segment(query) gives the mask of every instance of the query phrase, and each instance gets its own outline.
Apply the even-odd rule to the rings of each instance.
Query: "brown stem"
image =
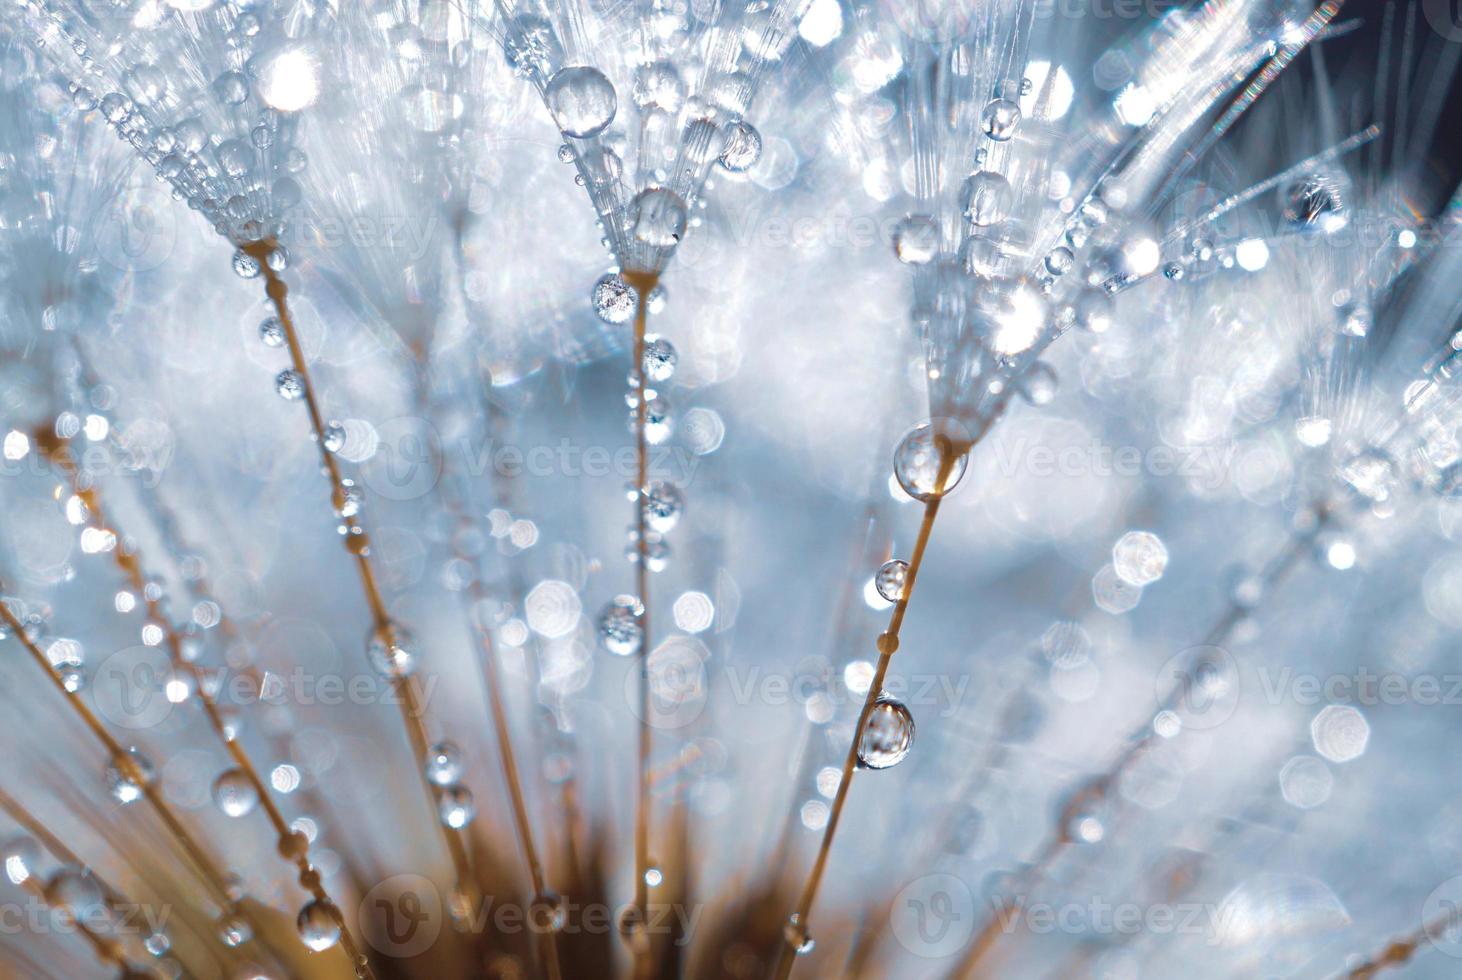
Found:
[[[941,453],[939,470],[935,482],[936,492],[926,502],[922,521],[910,559],[902,592],[892,611],[887,629],[879,636],[876,644],[880,656],[853,733],[820,847],[798,902],[795,919],[781,948],[776,975],[779,980],[789,977],[796,961],[795,933],[807,938],[810,912],[825,872],[835,834],[850,788],[857,762],[860,741],[882,689],[891,658],[899,646],[899,635],[943,496],[944,487],[955,464],[968,449],[967,445],[955,446],[946,436],[936,436]]]
[[[634,934],[636,976],[643,978],[650,968],[648,933],[645,927],[648,922],[648,889],[650,818],[652,799],[649,769],[652,749],[652,731],[650,720],[649,656],[651,651],[651,611],[649,591],[648,545],[644,503],[648,466],[646,378],[643,366],[647,320],[648,296],[658,283],[658,272],[624,271],[621,276],[637,293],[634,333],[632,370],[636,381],[636,468],[635,520],[637,557],[636,568],[636,587],[642,610],[640,618],[641,633],[639,691],[639,716],[637,766],[637,801],[635,825],[635,881],[634,900],[639,927]]]
[[[242,246],[245,252],[258,261],[266,280],[266,290],[284,332],[293,370],[299,377],[309,420],[323,466],[332,488],[332,502],[346,529],[345,540],[349,551],[354,555],[361,585],[371,613],[375,634],[388,646],[395,641],[396,628],[389,617],[370,560],[369,539],[355,514],[344,514],[345,496],[339,465],[325,443],[325,426],[298,334],[287,303],[288,287],[267,262],[277,243],[267,240]],[[454,867],[457,889],[471,903],[467,921],[476,923],[479,891],[462,831],[447,827],[438,817],[438,792],[425,774],[424,763],[430,743],[424,724],[424,708],[415,678],[409,675],[392,679],[404,727],[414,755],[414,763],[435,824],[439,827]]]

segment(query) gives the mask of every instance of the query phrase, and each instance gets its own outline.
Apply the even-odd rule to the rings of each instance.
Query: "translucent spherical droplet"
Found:
[[[875,577],[875,588],[882,597],[890,602],[898,602],[904,595],[909,568],[908,563],[900,559],[892,559],[882,564]]]
[[[896,255],[900,262],[912,265],[921,265],[929,262],[939,254],[939,232],[938,225],[932,217],[925,215],[912,215],[902,219],[895,228],[893,234],[893,244]]]
[[[532,899],[529,910],[530,921],[535,931],[542,933],[559,931],[566,923],[566,907],[562,896],[550,890],[537,895]]]
[[[645,337],[641,369],[647,381],[659,383],[669,380],[673,375],[678,362],[678,353],[669,340],[657,335],[652,334]]]
[[[7,841],[0,851],[0,861],[3,861],[6,876],[13,884],[21,884],[37,875],[44,854],[36,841],[28,837],[19,837]]]
[[[347,436],[344,426],[339,421],[331,420],[325,425],[323,443],[326,450],[333,453],[338,453],[345,445]]]
[[[243,770],[235,768],[225,771],[215,781],[212,787],[212,797],[218,808],[228,817],[237,818],[245,816],[253,811],[259,802],[259,795],[257,789]]]
[[[1123,535],[1113,547],[1113,566],[1118,577],[1131,585],[1144,587],[1158,580],[1163,576],[1169,557],[1166,547],[1157,535],[1143,531],[1129,531]]]
[[[726,141],[719,158],[720,166],[733,173],[742,173],[752,168],[759,161],[764,143],[758,129],[743,121],[737,121],[728,128],[726,135]]]
[[[662,480],[655,480],[648,483],[642,495],[642,504],[645,522],[650,529],[658,533],[667,533],[674,528],[681,515],[683,507],[683,499],[681,493],[674,485]]]
[[[453,829],[462,829],[472,822],[476,814],[475,802],[472,793],[465,787],[459,785],[445,788],[441,791],[438,804],[439,817],[444,825]]]
[[[903,703],[887,695],[881,695],[876,701],[859,740],[857,755],[859,767],[870,769],[886,769],[898,764],[908,755],[913,743],[915,729],[911,713]]]
[[[57,872],[46,885],[45,894],[47,903],[67,913],[75,919],[95,922],[98,917],[105,917],[107,913],[105,894],[99,882],[90,873],[74,868],[66,868]]]
[[[669,248],[678,244],[685,232],[687,221],[687,210],[684,201],[674,192],[667,188],[651,187],[639,193],[632,202],[631,209],[634,236],[636,240],[657,248]]]
[[[630,320],[635,314],[637,299],[636,291],[618,274],[606,274],[597,280],[592,290],[591,301],[597,316],[606,323],[621,324]]]
[[[228,71],[218,76],[213,83],[213,90],[217,99],[225,105],[238,105],[246,101],[248,94],[248,84],[243,74],[236,71]]]
[[[616,118],[617,98],[614,87],[604,74],[594,67],[574,66],[561,69],[554,74],[545,88],[544,97],[558,127],[567,136],[581,139],[594,136],[606,128]]]
[[[1013,203],[1014,193],[1008,181],[1003,175],[990,171],[981,171],[966,178],[961,190],[961,205],[963,213],[972,224],[981,227],[993,225],[1005,219]]]
[[[260,323],[259,330],[260,339],[266,346],[274,348],[282,347],[286,342],[286,334],[281,320],[277,317],[268,317]]]
[[[232,260],[232,268],[239,277],[246,279],[256,278],[263,269],[258,259],[242,250],[237,250],[234,254]]]
[[[998,142],[1008,141],[1015,133],[1021,118],[1021,112],[1017,103],[1003,98],[996,98],[987,103],[981,114],[981,129],[991,139]]]
[[[154,778],[153,764],[136,748],[128,748],[124,755],[114,759],[105,766],[104,779],[109,793],[117,802],[124,805],[134,802],[144,795],[144,789],[151,784]]]
[[[171,938],[164,932],[158,931],[150,934],[143,941],[144,948],[152,957],[161,957],[167,954],[172,948]]]
[[[1345,201],[1345,189],[1340,178],[1332,174],[1318,173],[1304,176],[1290,183],[1283,192],[1283,217],[1290,226],[1301,231],[1333,232],[1342,229],[1348,222],[1349,216]]]
[[[456,783],[461,779],[464,768],[457,745],[443,740],[430,746],[424,764],[426,778],[435,785],[448,786]]]
[[[643,614],[643,606],[637,598],[629,595],[618,595],[606,605],[599,618],[597,632],[600,643],[609,653],[621,656],[630,656],[640,652],[643,642],[643,628],[640,621]]]
[[[1074,263],[1074,254],[1071,249],[1064,246],[1057,246],[1048,253],[1044,262],[1046,270],[1050,275],[1058,277],[1063,275],[1071,269]]]
[[[368,637],[367,653],[369,661],[378,673],[389,679],[399,679],[407,677],[414,673],[418,659],[414,642],[409,631],[401,626],[393,624],[389,629],[373,628]]]
[[[895,476],[903,490],[916,500],[927,501],[951,491],[962,479],[968,464],[967,441],[957,423],[944,420],[938,423],[926,421],[908,431],[895,449],[893,463]]]
[[[229,914],[220,918],[216,923],[220,940],[226,947],[235,948],[249,941],[253,936],[253,931],[247,920],[237,915]]]
[[[811,953],[815,947],[815,943],[806,929],[799,920],[799,916],[795,913],[790,916],[783,930],[784,938],[796,955],[805,955]]]
[[[290,401],[297,400],[304,396],[305,388],[303,377],[299,372],[293,369],[285,369],[276,376],[275,383],[276,390],[280,397]]]
[[[1105,333],[1113,324],[1113,302],[1110,296],[1100,289],[1086,288],[1078,295],[1073,305],[1074,322],[1076,326],[1094,334]]]
[[[1019,392],[1031,405],[1040,406],[1050,403],[1058,391],[1059,381],[1056,371],[1049,365],[1043,362],[1037,362],[1024,373],[1019,382]]]
[[[333,906],[327,902],[317,900],[307,903],[301,910],[295,922],[301,939],[308,948],[316,952],[321,952],[334,946],[339,941],[341,933],[338,914]]]
[[[660,445],[667,441],[673,433],[674,424],[668,400],[662,394],[647,401],[645,409],[644,430],[646,442],[651,445]],[[636,432],[639,424],[638,411],[632,407],[627,418],[627,428],[632,434]],[[635,397],[633,392],[630,397]]]

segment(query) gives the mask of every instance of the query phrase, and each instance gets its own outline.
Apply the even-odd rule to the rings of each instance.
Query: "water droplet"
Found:
[[[277,393],[283,398],[290,401],[297,400],[303,397],[305,392],[305,387],[302,375],[293,369],[285,369],[276,376],[275,384]]]
[[[0,853],[0,861],[3,861],[6,877],[13,883],[19,885],[37,875],[44,854],[36,841],[28,837],[18,837],[7,841]]]
[[[1064,246],[1057,246],[1046,256],[1045,263],[1046,270],[1050,275],[1060,277],[1071,269],[1074,262],[1074,253],[1068,248]]]
[[[76,920],[90,923],[95,927],[99,918],[104,919],[108,916],[105,894],[99,882],[88,872],[73,868],[66,868],[57,872],[46,885],[45,894],[47,903],[65,912]]]
[[[212,797],[218,808],[228,817],[237,818],[245,816],[253,811],[259,802],[259,795],[255,786],[243,770],[235,768],[225,771],[215,781],[212,787]]]
[[[612,83],[596,68],[585,66],[575,66],[562,69],[555,73],[546,86],[544,97],[557,125],[566,136],[582,139],[594,136],[606,128],[614,119],[617,108],[617,97]]]
[[[900,262],[912,265],[921,265],[929,262],[939,254],[939,228],[934,219],[926,215],[912,215],[902,219],[895,228],[893,235],[893,242],[895,253]]]
[[[518,77],[548,77],[563,57],[562,47],[551,25],[544,18],[530,14],[523,14],[509,19],[504,34],[504,53],[506,62]]]
[[[683,498],[678,489],[667,481],[655,480],[648,483],[642,496],[645,523],[656,533],[668,533],[678,523],[683,507]]]
[[[109,793],[118,803],[125,805],[135,801],[143,796],[144,788],[151,784],[154,777],[154,770],[150,762],[136,747],[127,749],[125,754],[110,761],[104,769],[104,780]]]
[[[669,248],[675,246],[684,235],[687,221],[686,205],[677,194],[667,188],[651,187],[639,193],[632,202],[633,230],[635,239],[656,248]]]
[[[268,317],[259,324],[259,335],[261,340],[266,346],[274,348],[282,347],[286,342],[286,334],[282,323],[278,317]]]
[[[969,442],[956,422],[941,419],[938,423],[926,421],[914,427],[902,438],[895,451],[893,461],[895,476],[903,490],[916,500],[927,501],[949,492],[959,483],[968,465],[968,455],[961,448]],[[959,452],[958,456],[949,465],[941,487],[939,479],[945,452]]]
[[[1037,362],[1028,369],[1021,378],[1019,384],[1019,392],[1031,405],[1038,406],[1049,404],[1054,398],[1058,389],[1059,381],[1056,371],[1049,365],[1043,362]]]
[[[882,770],[896,765],[908,755],[914,739],[914,722],[910,713],[903,703],[885,694],[879,696],[874,705],[859,741],[857,752],[858,764],[861,768]]]
[[[433,744],[428,751],[424,767],[425,775],[430,782],[439,786],[448,786],[456,783],[461,779],[464,769],[457,746],[450,742],[444,741]]]
[[[325,425],[323,443],[326,450],[332,453],[337,453],[346,445],[346,432],[344,426],[339,421],[331,420]]]
[[[537,895],[532,899],[529,910],[530,920],[535,930],[541,932],[553,932],[563,928],[566,921],[566,910],[564,900],[557,892],[546,891]]]
[[[1021,118],[1020,109],[1015,102],[1002,98],[992,99],[985,107],[981,116],[981,126],[984,133],[992,140],[999,142],[1006,142],[1013,136]]]
[[[475,802],[472,793],[465,787],[458,785],[445,788],[441,792],[438,805],[439,816],[443,824],[452,829],[462,829],[472,822],[476,814]]]
[[[630,656],[640,652],[643,642],[643,629],[639,619],[643,614],[643,606],[637,598],[629,595],[617,595],[602,611],[598,621],[598,637],[601,644],[609,653],[619,656]]]
[[[633,91],[634,101],[644,108],[660,108],[670,112],[678,111],[684,98],[685,86],[677,69],[670,62],[658,61],[643,65],[637,69]]]
[[[218,936],[226,947],[235,948],[249,941],[253,936],[252,928],[246,920],[238,915],[229,914],[220,918],[217,922]]]
[[[811,953],[815,946],[815,942],[810,936],[806,928],[800,923],[798,914],[793,913],[784,927],[783,934],[785,939],[796,955],[805,955]]]
[[[334,946],[339,940],[341,931],[337,912],[332,905],[325,901],[315,900],[308,903],[301,909],[296,922],[300,938],[308,948],[316,952],[321,952]]]
[[[240,277],[246,279],[256,278],[262,270],[259,260],[240,249],[234,253],[232,261],[233,270]]]
[[[1082,290],[1073,304],[1074,322],[1080,328],[1094,334],[1105,333],[1113,324],[1113,301],[1103,290],[1088,288]]]
[[[235,71],[228,71],[219,75],[213,82],[213,90],[218,100],[225,105],[240,105],[248,98],[248,83],[242,73]]]
[[[620,275],[611,273],[600,277],[596,282],[592,290],[591,301],[597,316],[606,323],[621,324],[630,320],[635,314],[637,299],[636,293]]]
[[[171,940],[165,932],[158,931],[150,934],[143,941],[144,948],[152,957],[161,957],[167,954],[171,949]]]
[[[1300,231],[1334,232],[1344,227],[1348,222],[1349,216],[1345,201],[1345,191],[1341,179],[1333,174],[1317,173],[1304,176],[1290,183],[1283,192],[1283,218],[1292,227]]]
[[[744,121],[737,121],[728,128],[725,145],[718,159],[722,167],[733,173],[741,173],[747,171],[757,163],[762,153],[763,143],[761,135],[757,129]]]
[[[407,677],[414,673],[418,659],[415,646],[410,632],[400,625],[393,624],[388,628],[373,628],[368,637],[367,653],[369,661],[378,673],[389,679],[399,679]]]
[[[907,562],[900,559],[892,559],[881,566],[875,577],[875,588],[882,597],[890,602],[898,602],[904,595],[909,566]]]
[[[657,335],[652,334],[645,337],[641,369],[647,381],[659,383],[669,380],[674,373],[678,360],[677,352],[669,340]],[[652,301],[654,296],[653,291],[651,295]]]
[[[1014,193],[1007,179],[999,173],[982,170],[966,179],[961,190],[961,206],[964,214],[971,223],[981,228],[993,225],[1005,219],[1013,203]]]

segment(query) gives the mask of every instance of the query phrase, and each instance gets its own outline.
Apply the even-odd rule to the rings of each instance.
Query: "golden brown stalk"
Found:
[[[374,635],[389,648],[396,643],[397,628],[388,615],[370,558],[369,539],[355,514],[346,512],[346,495],[338,463],[326,446],[325,427],[299,337],[287,303],[288,287],[267,262],[277,243],[267,240],[244,245],[242,250],[258,261],[266,280],[266,291],[283,329],[292,367],[301,382],[308,418],[332,492],[332,505],[344,524],[346,547],[355,558],[361,585],[371,613]],[[440,829],[454,868],[458,894],[467,904],[465,920],[476,924],[480,895],[462,830],[447,827],[438,818],[438,790],[425,775],[424,764],[430,745],[423,718],[425,714],[420,692],[413,675],[392,678],[414,763],[434,821]]]
[[[309,860],[309,842],[304,834],[291,828],[240,741],[232,734],[201,669],[184,655],[182,638],[161,606],[161,596],[149,590],[139,552],[117,548],[111,553],[133,590],[143,599],[149,619],[161,626],[172,669],[186,675],[196,690],[208,722],[238,770],[244,774],[274,830],[280,855],[295,865],[300,886],[330,911],[340,931],[340,947],[359,976],[375,980],[369,962],[352,936],[340,910],[323,885],[321,877]],[[122,536],[108,520],[96,488],[86,483],[70,451],[68,443],[47,429],[36,435],[38,449],[67,476],[73,490],[89,511],[94,526],[110,530],[121,540]]]
[[[853,733],[822,840],[793,917],[789,921],[776,972],[777,980],[785,980],[791,974],[798,952],[810,938],[807,924],[830,854],[832,843],[847,797],[857,763],[859,744],[882,689],[892,656],[899,648],[899,635],[944,493],[945,485],[955,464],[970,449],[969,444],[956,445],[945,435],[935,437],[940,450],[940,465],[935,481],[935,492],[926,502],[922,521],[910,559],[902,592],[892,611],[887,629],[878,637],[876,645],[880,656]]]
[[[1419,951],[1423,942],[1445,934],[1447,930],[1455,925],[1456,913],[1449,910],[1411,933],[1389,943],[1382,949],[1370,955],[1360,964],[1337,976],[1335,980],[1367,980],[1386,970],[1403,966]]]
[[[111,734],[83,699],[67,688],[65,682],[4,601],[0,601],[0,620],[52,682],[83,723],[106,748],[110,760],[139,790],[191,863],[213,898],[222,907],[247,917],[247,912],[230,897],[225,875],[217,864],[181,823],[167,802],[152,783],[144,777],[127,751]],[[262,935],[258,923],[251,922],[255,935]]]
[[[635,878],[634,900],[637,928],[632,934],[637,976],[643,980],[652,966],[648,930],[648,890],[650,819],[652,800],[649,768],[652,748],[650,717],[649,657],[651,649],[651,621],[649,588],[648,545],[643,496],[647,484],[648,464],[646,379],[643,365],[646,333],[648,296],[658,283],[660,274],[654,272],[624,271],[622,277],[637,293],[632,368],[636,383],[636,478],[635,519],[637,556],[636,569],[637,597],[641,605],[641,630],[637,772],[638,787],[635,826]]]

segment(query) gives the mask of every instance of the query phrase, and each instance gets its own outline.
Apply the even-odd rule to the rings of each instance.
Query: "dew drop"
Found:
[[[896,765],[907,756],[912,746],[914,735],[914,724],[911,714],[903,703],[887,695],[881,695],[876,701],[860,738],[857,751],[858,765],[866,769],[886,769]]]

